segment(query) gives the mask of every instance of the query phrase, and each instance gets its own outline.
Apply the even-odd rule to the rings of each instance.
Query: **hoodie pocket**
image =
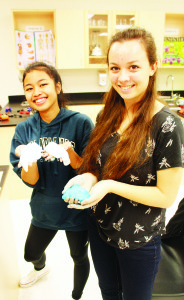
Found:
[[[83,224],[87,223],[87,211],[82,211],[74,209],[71,209],[67,208],[67,202],[66,204],[62,198],[63,197],[54,197],[43,194],[39,192],[37,192],[32,198],[30,203],[31,211],[34,222],[35,223],[43,224],[44,226],[49,227],[55,229],[65,229],[75,227],[77,227]]]

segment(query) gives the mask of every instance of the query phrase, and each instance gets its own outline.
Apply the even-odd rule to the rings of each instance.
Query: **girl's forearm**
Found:
[[[180,186],[181,180],[183,174],[183,170],[180,166],[176,168],[174,168],[157,172],[157,186],[140,186],[123,183],[112,180],[111,181],[109,186],[110,192],[117,194],[123,197],[142,204],[155,207],[167,208],[171,206],[175,200]]]
[[[39,174],[38,167],[36,162],[33,162],[31,166],[28,166],[28,172],[26,172],[22,167],[21,176],[22,180],[26,182],[31,185],[35,185],[37,182],[39,178]]]
[[[110,186],[110,191],[122,197],[126,198],[135,202],[150,206],[159,207],[165,208],[170,206],[167,197],[155,186],[147,186],[149,187],[133,185],[119,182],[112,180]]]
[[[83,159],[76,153],[72,147],[68,148],[67,150],[70,160],[70,164],[73,169],[78,169],[81,165],[83,161]]]

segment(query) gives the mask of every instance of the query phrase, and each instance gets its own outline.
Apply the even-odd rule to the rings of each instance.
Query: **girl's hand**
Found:
[[[46,161],[47,160],[53,159],[56,158],[52,155],[48,155],[50,154],[45,151],[47,150],[42,150],[42,157],[44,157]],[[66,142],[61,145],[66,151],[71,148],[72,148],[72,146],[71,142],[67,141],[69,142]],[[61,157],[59,159],[61,163],[63,160],[63,158]]]
[[[47,153],[45,149],[43,150],[42,151],[42,157],[46,159],[45,160],[55,159],[55,157],[51,155],[48,154],[50,153]]]
[[[15,155],[19,157],[21,156],[21,152],[24,147],[26,147],[26,145],[20,145],[16,147],[15,151]]]
[[[62,144],[63,147],[66,151],[72,148],[72,146],[71,142],[68,141]]]
[[[111,192],[111,186],[112,180],[102,180],[95,184],[90,191],[91,197],[83,201],[82,201],[80,205],[72,204],[69,202],[68,208],[85,209],[95,205],[109,193]],[[72,202],[75,202],[75,198],[74,201]]]
[[[85,189],[89,192],[90,192],[92,188],[95,184],[97,181],[97,177],[90,173],[84,173],[84,174],[76,176],[70,180],[68,182],[65,186],[63,191],[62,192],[62,193],[66,193],[64,192],[71,187],[76,184],[80,185],[81,187]],[[70,203],[68,204],[73,204],[73,203],[78,201],[77,199],[71,198],[67,198],[63,201]]]
[[[65,186],[63,192],[61,193],[64,193],[67,189],[76,184],[78,184],[89,192],[90,192],[91,188],[97,183],[97,177],[90,173],[85,173],[81,175],[78,175],[74,177],[70,180],[68,182]]]
[[[47,160],[52,159],[54,157],[63,161],[63,164],[66,166],[70,164],[70,159],[68,153],[63,146],[54,142],[50,142],[45,148],[46,149],[42,150],[42,157],[44,157],[46,161]],[[61,159],[62,158],[62,160]]]
[[[25,151],[23,151],[27,145],[20,145],[16,147],[15,151],[15,155],[21,158],[22,151],[23,152]],[[20,159],[18,164],[18,168],[23,167],[22,162],[21,164],[21,159]],[[28,166],[32,166],[32,163],[37,161],[35,159],[34,161],[28,162]]]
[[[37,160],[41,158],[41,151],[42,151],[40,146],[36,143],[29,143],[23,147],[21,147],[15,150],[18,153],[16,154],[20,154],[20,160],[18,164],[18,168],[23,167],[23,168],[27,173],[28,171],[28,166],[32,166],[33,162],[37,162]]]

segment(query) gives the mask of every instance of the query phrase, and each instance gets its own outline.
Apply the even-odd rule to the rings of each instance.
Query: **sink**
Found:
[[[161,96],[157,97],[161,100],[168,101],[175,101],[175,99],[173,98],[170,97],[172,96]]]
[[[177,111],[181,109],[181,108],[177,106],[172,106],[174,107],[170,106],[169,105],[170,110],[175,111]]]
[[[170,108],[171,110],[176,111],[180,110],[181,108],[182,107],[178,105],[183,105],[184,107],[184,99],[183,97],[171,98],[171,96],[159,96],[158,99],[162,101],[161,102]]]

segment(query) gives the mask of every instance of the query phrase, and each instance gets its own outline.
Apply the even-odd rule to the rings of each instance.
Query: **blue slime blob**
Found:
[[[78,199],[80,203],[81,202],[86,199],[90,197],[90,193],[85,189],[80,186],[81,185],[77,184],[74,185],[65,191],[66,192],[62,195],[62,199],[71,198]]]

